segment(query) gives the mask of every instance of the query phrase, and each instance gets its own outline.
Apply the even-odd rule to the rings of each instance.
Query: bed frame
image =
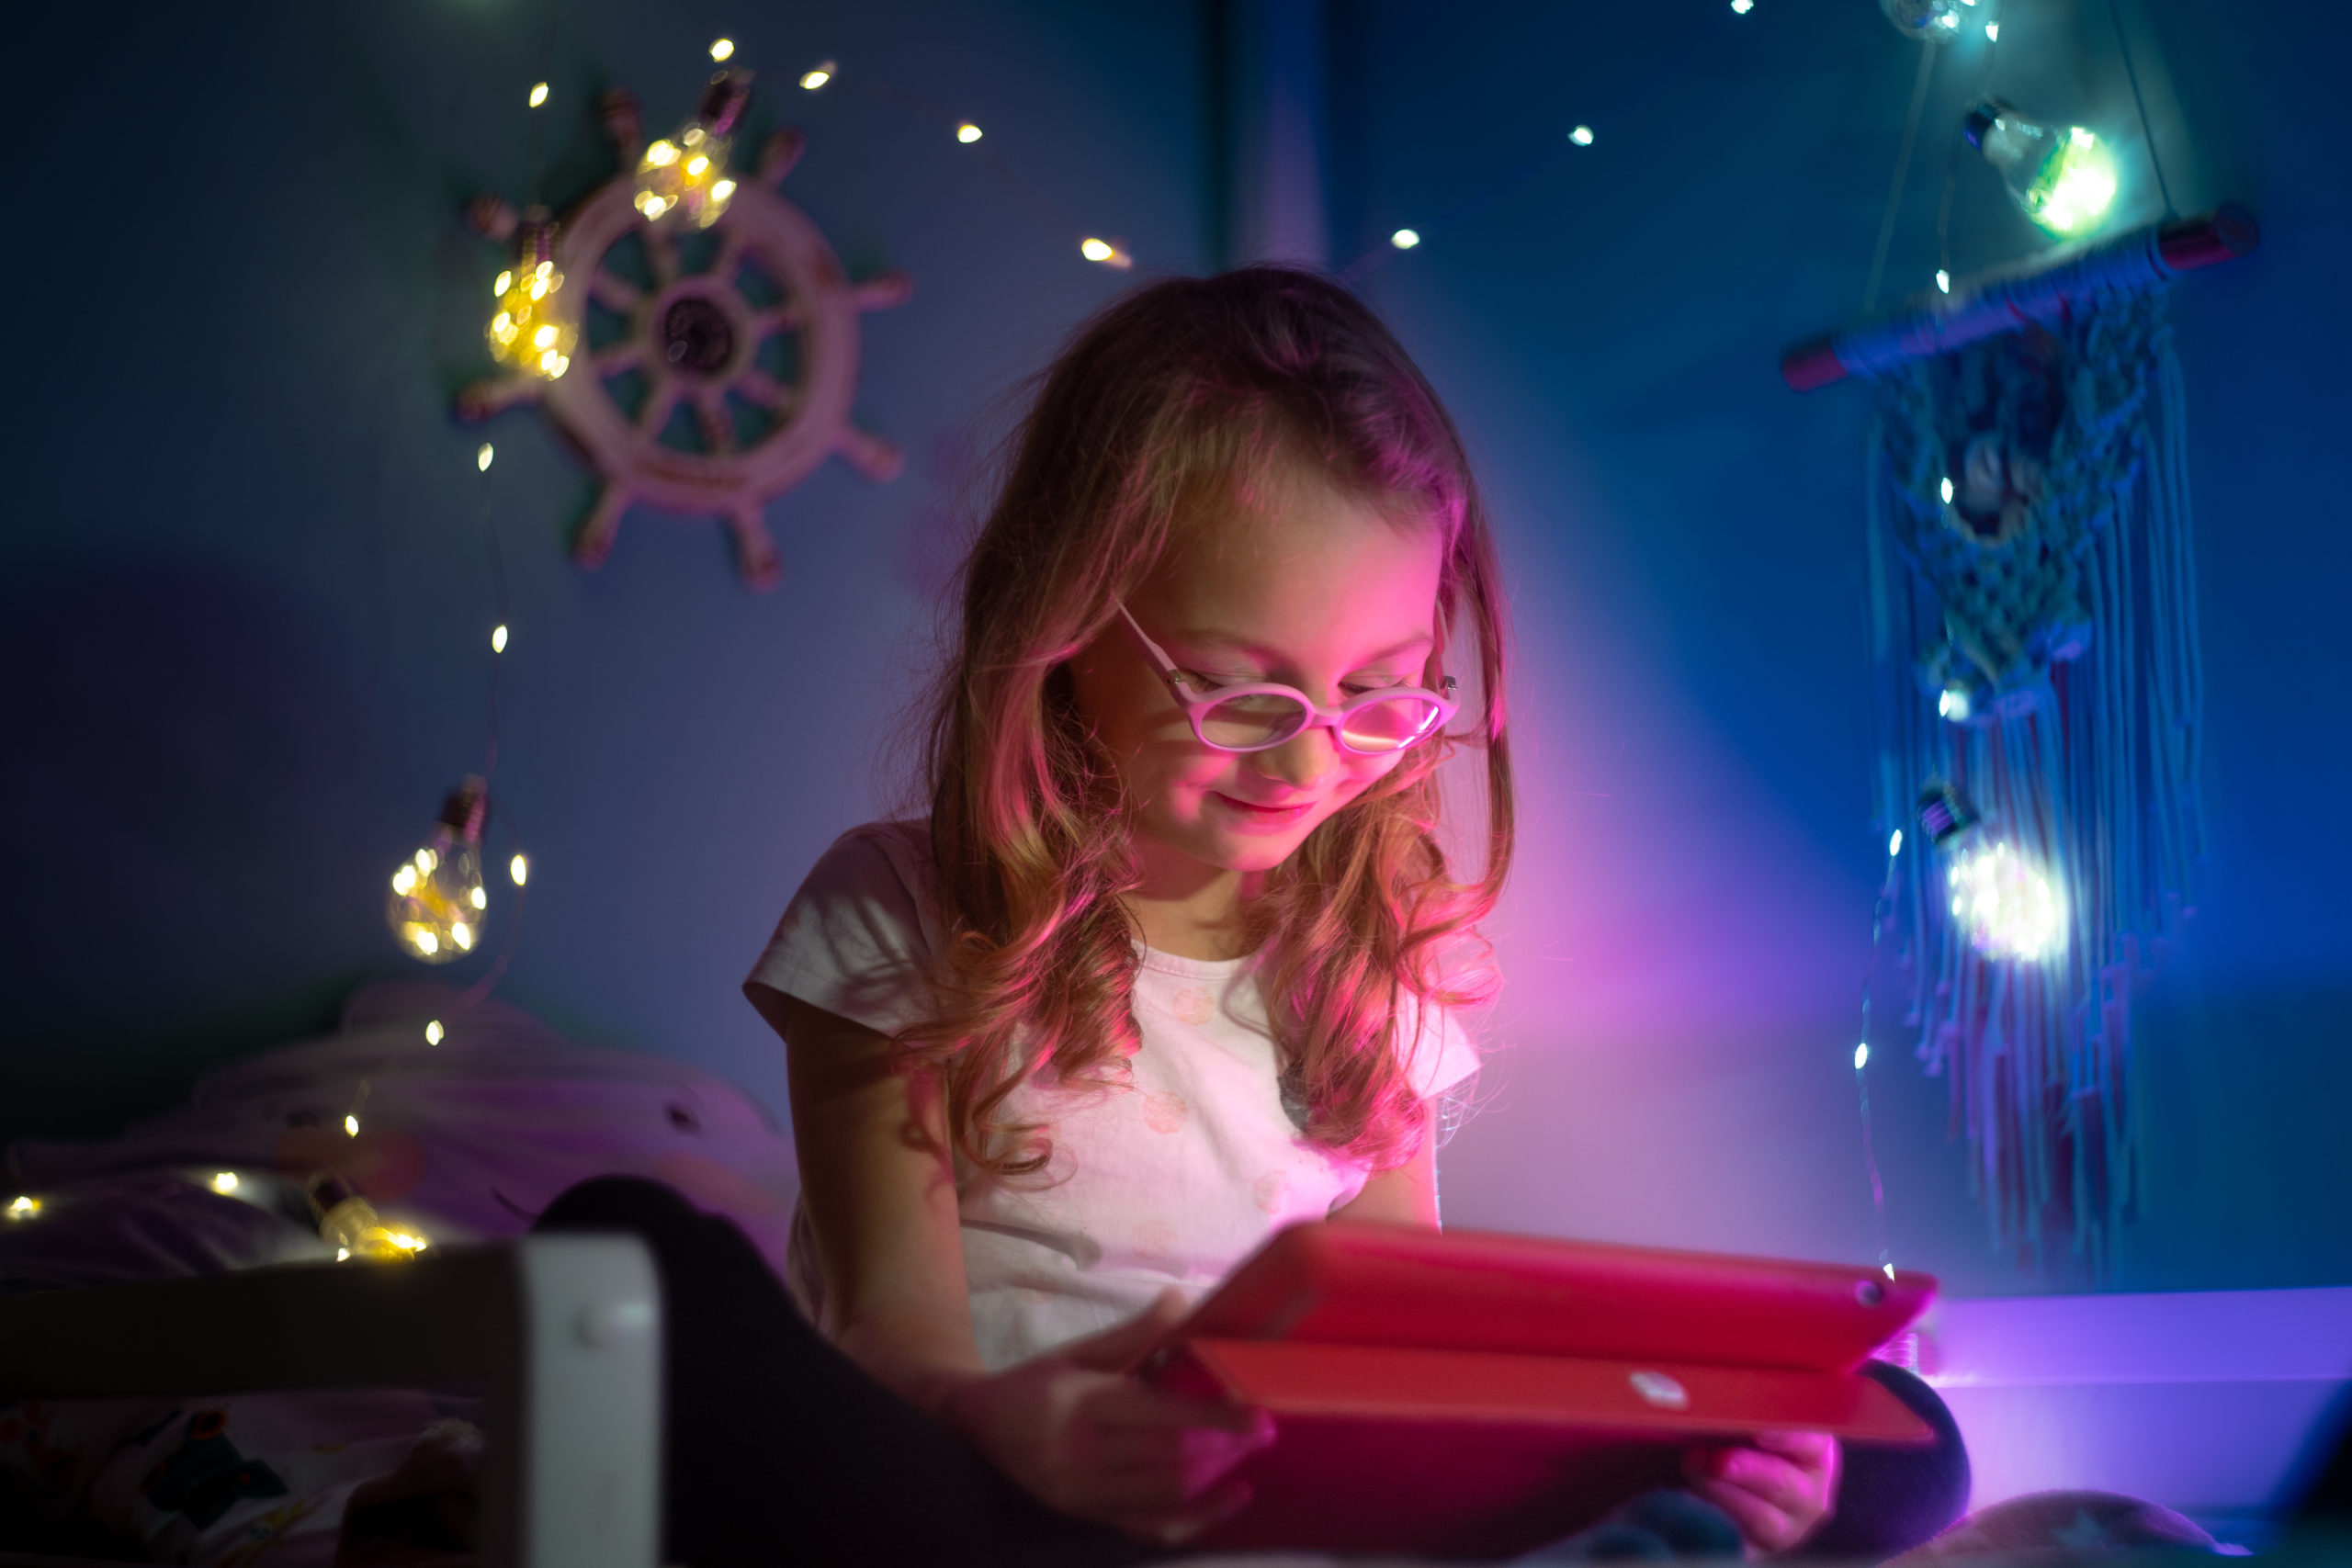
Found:
[[[654,1568],[661,1532],[662,1321],[657,1277],[649,1254],[634,1238],[569,1235],[531,1235],[498,1247],[454,1249],[405,1264],[287,1266],[165,1281],[0,1297],[0,1403],[28,1398],[178,1397],[329,1388],[411,1387],[476,1390],[485,1398],[485,1449],[480,1500],[481,1568]],[[0,1552],[0,1568],[85,1568],[85,1562]]]

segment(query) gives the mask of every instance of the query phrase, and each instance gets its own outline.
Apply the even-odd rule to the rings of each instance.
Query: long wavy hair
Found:
[[[1289,1104],[1307,1137],[1379,1169],[1411,1158],[1423,1133],[1404,1021],[1488,998],[1497,981],[1476,924],[1494,906],[1512,856],[1514,817],[1504,691],[1506,613],[1488,526],[1459,435],[1430,384],[1372,311],[1328,278],[1265,265],[1204,279],[1165,279],[1130,292],[1081,328],[1043,375],[1033,405],[1006,445],[1001,486],[960,570],[960,634],[937,682],[923,757],[944,943],[932,970],[933,1014],[895,1037],[899,1068],[934,1076],[944,1092],[950,1139],[975,1174],[1003,1179],[1041,1171],[1052,1153],[1044,1130],[1008,1114],[1007,1097],[1043,1068],[1066,1084],[1101,1078],[1136,1044],[1131,1002],[1139,933],[1120,896],[1138,885],[1126,812],[1112,760],[1075,711],[1069,665],[1197,518],[1257,494],[1276,463],[1311,462],[1340,491],[1441,531],[1438,645],[1475,649],[1476,680],[1452,732],[1414,748],[1390,773],[1318,826],[1267,879],[1245,915]],[[1466,745],[1484,761],[1483,864],[1470,880],[1453,874],[1440,839],[1440,764]]]

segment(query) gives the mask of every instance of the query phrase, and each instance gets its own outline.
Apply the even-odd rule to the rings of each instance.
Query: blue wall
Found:
[[[1857,309],[1915,61],[1866,0],[1563,7],[1488,0],[1445,11],[1365,0],[1333,8],[1333,235],[1342,263],[1403,223],[1430,237],[1364,277],[1467,427],[1497,505],[1521,616],[1527,852],[1498,931],[1510,976],[1487,1106],[1446,1154],[1447,1213],[1458,1224],[1865,1258],[1875,1252],[1849,1068],[1880,845],[1867,796],[1858,389],[1788,394],[1776,353]],[[0,1061],[0,1132],[101,1132],[176,1099],[203,1063],[320,1026],[356,979],[395,970],[378,890],[457,776],[478,766],[490,595],[470,431],[446,417],[450,392],[482,367],[479,321],[494,254],[455,222],[474,189],[524,196],[543,10],[509,0],[426,0],[388,11],[272,4],[236,13],[42,11],[15,21],[12,144],[71,150],[15,165],[10,500],[0,538],[10,1017]],[[764,599],[740,590],[717,525],[633,514],[600,573],[576,572],[561,549],[591,484],[536,413],[502,415],[489,486],[514,588],[501,775],[538,869],[508,994],[586,1037],[674,1054],[733,1076],[783,1114],[781,1055],[734,987],[804,866],[888,796],[877,749],[912,686],[974,463],[1020,378],[1120,281],[1072,254],[1073,225],[1122,236],[1149,269],[1203,271],[1220,259],[1211,32],[1193,6],[566,4],[553,47],[549,191],[568,199],[607,168],[589,106],[614,81],[638,90],[654,124],[683,114],[721,31],[763,73],[753,131],[790,117],[811,144],[787,186],[857,272],[907,268],[915,299],[866,321],[860,422],[906,447],[907,475],[877,488],[835,462],[770,509],[786,579]],[[2352,1280],[2352,1179],[2335,1146],[2352,1095],[2352,846],[2332,801],[2351,769],[2332,634],[2352,569],[2331,468],[2352,407],[2337,263],[2349,253],[2333,108],[2352,22],[2316,5],[2215,17],[2169,0],[2123,7],[2181,203],[2242,195],[2265,216],[2266,250],[2176,291],[2200,512],[2213,843],[2196,921],[2142,1010],[2151,1179],[2118,1283],[2141,1289]],[[1894,1255],[1977,1292],[2044,1285],[1988,1255],[1935,1084],[1892,1050],[1875,1080]],[[2101,5],[2012,0],[1997,88],[2065,113],[2125,118]],[[1939,70],[1889,271],[1891,293],[1925,280],[1950,127],[1973,74],[1958,51]],[[1962,270],[2030,245],[1975,164],[1962,167],[1953,240]],[[786,85],[823,56],[987,127],[979,148],[865,96]],[[1553,156],[1577,120],[1597,143]]]

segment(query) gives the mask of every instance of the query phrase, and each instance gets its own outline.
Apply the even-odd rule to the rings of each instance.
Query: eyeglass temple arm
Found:
[[[1114,608],[1150,656],[1159,674],[1166,681],[1182,685],[1181,672],[1174,667],[1170,658],[1143,629],[1122,602],[1114,600]]]

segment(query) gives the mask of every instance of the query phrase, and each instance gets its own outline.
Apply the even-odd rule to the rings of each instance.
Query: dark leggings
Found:
[[[1035,1502],[952,1433],[892,1394],[810,1329],[765,1261],[731,1222],[697,1212],[668,1187],[617,1176],[582,1183],[559,1197],[535,1229],[631,1233],[646,1242],[662,1279],[665,1322],[664,1561],[692,1568],[766,1568],[784,1560],[845,1565],[945,1563],[1054,1568],[1101,1568],[1145,1561],[1158,1554],[1112,1531],[1065,1517]],[[1956,1517],[1967,1495],[1967,1463],[1950,1415],[1927,1385],[1890,1367],[1871,1370],[1939,1429],[1934,1450],[1848,1450],[1837,1515],[1810,1549],[1826,1557],[1883,1558],[1917,1543]]]

